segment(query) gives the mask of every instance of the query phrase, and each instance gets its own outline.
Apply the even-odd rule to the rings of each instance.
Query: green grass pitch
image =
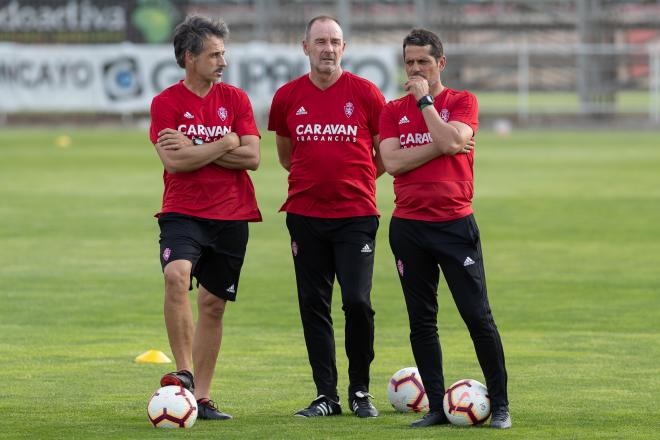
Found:
[[[376,357],[372,369],[372,392],[382,417],[363,421],[351,415],[311,420],[291,416],[315,397],[299,321],[291,257],[283,214],[276,213],[286,193],[286,175],[277,162],[272,134],[263,135],[261,168],[252,174],[265,222],[253,225],[237,303],[228,306],[223,345],[211,396],[236,419],[218,423],[199,421],[191,430],[176,432],[152,429],[146,417],[146,402],[169,366],[134,364],[134,356],[153,347],[170,354],[162,316],[162,287],[154,213],[158,210],[162,191],[162,168],[143,130],[24,130],[3,128],[0,132],[0,439],[124,439],[133,438],[310,439],[345,438],[410,439],[414,438],[601,439],[657,438],[660,385],[660,147],[657,133],[621,132],[516,132],[505,138],[484,131],[477,136],[475,212],[482,232],[490,300],[506,351],[513,427],[509,432],[445,427],[416,431],[407,427],[417,416],[397,414],[387,404],[386,385],[392,372],[414,364],[408,340],[407,317],[387,239],[393,197],[390,176],[380,178],[378,198],[382,215],[374,277],[373,303],[376,311]],[[483,381],[468,334],[444,285],[440,285],[440,336],[443,344],[447,385],[464,377]],[[337,293],[334,306],[341,399],[346,402],[346,362],[343,346],[343,319]],[[70,135],[70,146],[56,146],[57,135]]]

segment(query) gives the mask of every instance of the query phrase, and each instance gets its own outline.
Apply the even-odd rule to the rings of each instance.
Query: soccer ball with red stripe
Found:
[[[490,415],[491,410],[490,399],[487,388],[478,381],[470,379],[465,379],[455,383],[448,388],[443,399],[443,405],[444,411],[447,417],[452,424],[465,426],[480,424],[487,420]]]
[[[154,427],[163,428],[189,428],[193,426],[197,418],[198,411],[196,399],[191,392],[180,386],[169,385],[158,389],[152,396],[149,401],[147,410],[149,419]]]
[[[388,385],[388,399],[394,409],[400,412],[421,412],[427,410],[429,406],[427,396],[420,376],[416,367],[408,367],[397,371],[391,378]]]

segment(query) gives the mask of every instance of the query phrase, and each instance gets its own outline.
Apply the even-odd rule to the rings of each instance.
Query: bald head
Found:
[[[340,24],[337,19],[331,16],[321,15],[322,16],[317,16],[311,19],[308,23],[306,27],[305,34],[305,40],[310,42],[310,37],[312,32],[312,28],[317,26],[314,24],[321,24],[334,23],[339,31],[343,39],[343,35]]]

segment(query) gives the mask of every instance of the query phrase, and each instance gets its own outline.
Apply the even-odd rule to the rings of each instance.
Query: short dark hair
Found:
[[[311,19],[308,23],[306,27],[305,34],[305,41],[309,40],[309,36],[312,25],[317,21],[334,21],[337,25],[341,27],[341,25],[338,20],[334,17],[327,15],[320,15]]]
[[[221,19],[210,19],[201,16],[193,15],[188,17],[175,28],[173,40],[176,61],[180,67],[185,68],[185,55],[188,51],[195,55],[197,55],[203,51],[206,39],[212,36],[225,40],[229,34],[229,30],[226,24]]]
[[[430,45],[430,55],[434,57],[437,60],[441,58],[444,54],[442,42],[436,34],[430,31],[423,29],[413,29],[404,39],[403,44],[404,58],[405,56],[405,49],[407,45],[422,46]]]

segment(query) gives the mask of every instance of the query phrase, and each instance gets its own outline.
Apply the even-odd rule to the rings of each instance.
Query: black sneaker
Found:
[[[197,401],[198,409],[198,419],[213,420],[225,420],[232,419],[232,416],[219,410],[215,402],[209,399],[200,399]]]
[[[314,400],[313,400],[307,408],[298,411],[293,415],[301,417],[305,417],[328,416],[341,415],[341,408],[340,403],[332,400],[324,395],[320,395]]]
[[[179,370],[179,371],[168,373],[163,376],[160,381],[160,385],[161,387],[173,385],[182,387],[194,394],[194,383],[193,376],[191,372],[187,370]]]
[[[355,414],[357,416],[361,418],[378,417],[379,413],[378,411],[371,402],[369,398],[374,398],[368,392],[360,391],[356,391],[352,397],[349,397],[349,402],[351,409]]]
[[[445,425],[450,423],[445,414],[444,411],[430,411],[420,419],[419,419],[411,424],[411,427],[416,428],[426,427],[436,425]]]
[[[504,407],[495,408],[492,413],[490,425],[491,428],[500,429],[506,429],[511,428],[512,422],[508,408],[509,407],[504,406]]]

